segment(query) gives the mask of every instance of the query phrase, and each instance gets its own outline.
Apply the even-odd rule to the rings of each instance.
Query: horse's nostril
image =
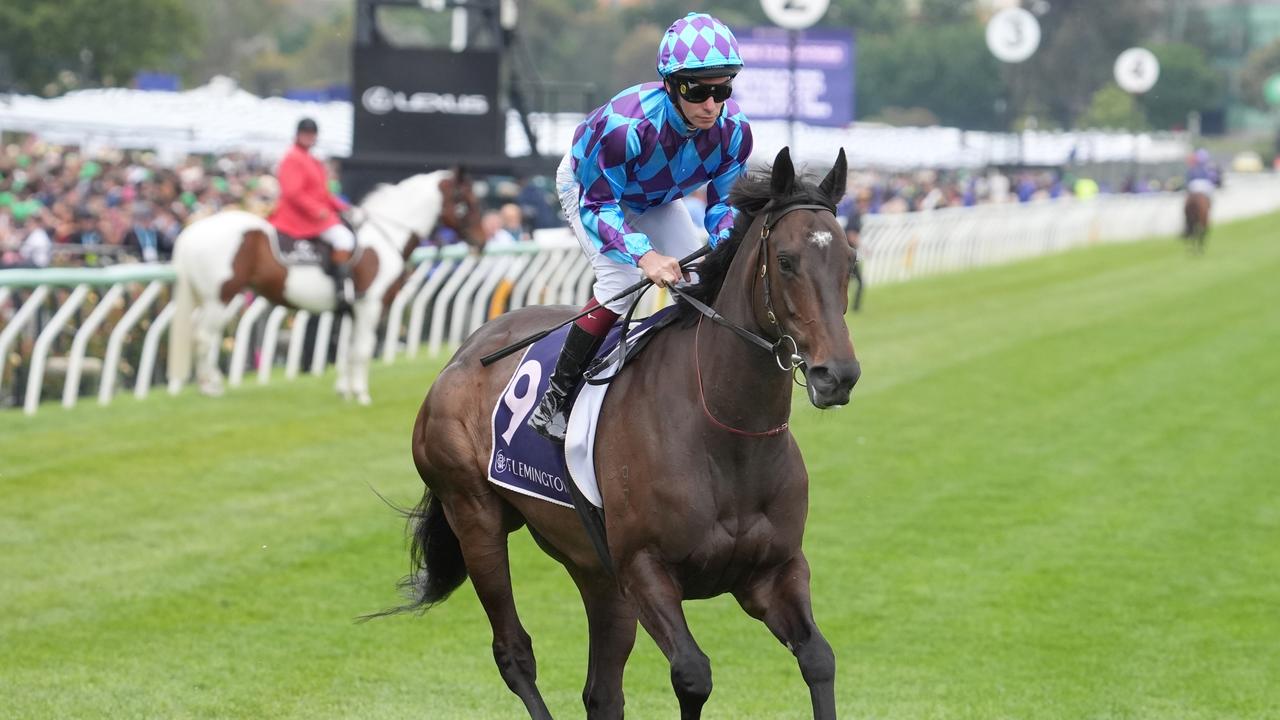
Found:
[[[828,367],[820,365],[811,368],[809,374],[809,380],[817,389],[826,390],[834,386],[836,382],[834,375]]]

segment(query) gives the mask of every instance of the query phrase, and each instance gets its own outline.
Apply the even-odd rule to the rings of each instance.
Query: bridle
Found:
[[[768,268],[768,238],[773,229],[784,217],[792,212],[803,209],[830,212],[834,217],[834,209],[830,206],[811,203],[794,203],[765,212],[759,238],[758,255],[761,264],[759,274],[753,274],[752,287],[752,302],[754,308],[757,282],[762,281],[765,313],[778,338],[772,341],[726,319],[715,310],[674,285],[667,287],[670,291],[688,303],[705,317],[731,330],[745,340],[771,353],[782,372],[792,372],[803,365],[797,344],[793,337],[785,333],[778,322],[772,299]],[[788,343],[791,350],[785,349]]]
[[[695,333],[694,356],[700,403],[705,415],[714,425],[731,433],[747,437],[771,437],[787,431],[790,420],[766,431],[754,432],[737,429],[722,422],[713,415],[707,405],[700,366],[699,340],[702,321],[704,317],[731,330],[745,340],[771,353],[780,370],[794,375],[804,364],[795,339],[783,331],[773,305],[768,268],[768,237],[775,226],[789,213],[804,209],[829,212],[834,216],[834,210],[831,206],[809,203],[794,203],[765,212],[759,239],[758,252],[760,270],[758,275],[753,272],[752,289],[752,307],[755,307],[757,281],[762,281],[765,314],[778,336],[774,342],[726,319],[715,310],[674,285],[667,287],[671,292],[684,300],[701,313]],[[790,344],[790,350],[786,350],[786,344]]]

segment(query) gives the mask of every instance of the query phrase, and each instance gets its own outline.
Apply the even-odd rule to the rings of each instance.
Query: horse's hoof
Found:
[[[370,406],[372,401],[371,396],[367,393],[362,393],[357,396],[357,401],[359,405],[364,406]]]
[[[206,396],[213,397],[220,397],[226,392],[221,383],[202,383],[199,388],[201,393]]]

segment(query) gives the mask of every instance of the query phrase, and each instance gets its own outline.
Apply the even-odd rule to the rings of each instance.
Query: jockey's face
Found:
[[[704,101],[695,103],[685,99],[677,92],[676,97],[682,111],[688,122],[698,129],[705,130],[714,126],[720,115],[723,107],[723,101],[717,102],[714,97],[707,97]],[[698,78],[693,82],[699,85],[720,85],[732,81],[731,76],[719,77]]]
[[[309,150],[316,144],[318,133],[311,131],[302,131],[297,133],[295,140],[296,144],[305,149]]]

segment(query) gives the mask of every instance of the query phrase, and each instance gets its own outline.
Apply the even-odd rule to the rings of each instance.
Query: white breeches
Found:
[[[351,252],[355,249],[356,240],[354,235],[350,229],[345,225],[341,223],[337,223],[323,231],[319,236],[331,245],[335,250]]]

